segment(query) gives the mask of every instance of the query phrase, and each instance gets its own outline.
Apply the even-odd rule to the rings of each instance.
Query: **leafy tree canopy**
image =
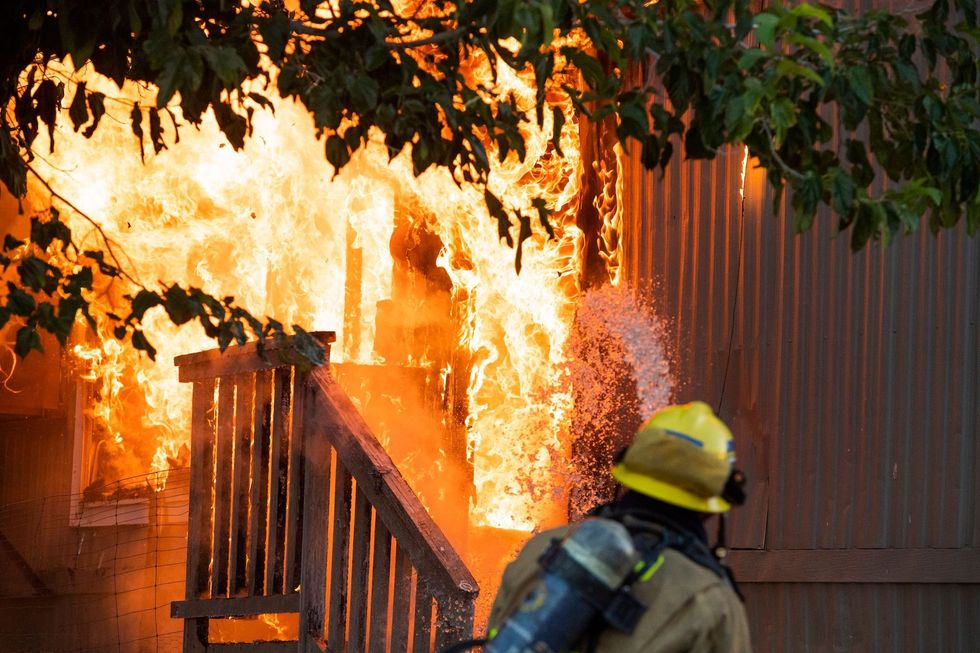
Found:
[[[825,5],[801,3],[752,10],[746,0],[615,0],[335,1],[299,0],[297,7],[273,0],[240,3],[226,0],[7,0],[0,9],[0,180],[17,197],[25,195],[38,130],[52,131],[64,105],[75,129],[93,135],[105,113],[105,97],[78,84],[71,98],[45,65],[69,57],[76,69],[88,65],[120,86],[128,80],[157,87],[155,108],[135,106],[130,117],[134,134],[157,150],[164,147],[162,120],[198,124],[209,109],[231,145],[239,149],[250,134],[252,113],[269,102],[258,90],[273,82],[282,96],[296,98],[308,108],[325,143],[325,158],[339,170],[378,133],[393,157],[409,148],[416,175],[434,166],[451,170],[456,179],[485,187],[493,157],[524,156],[523,123],[543,120],[549,91],[566,93],[585,118],[612,121],[624,147],[639,148],[644,166],[665,168],[680,143],[687,158],[710,159],[725,145],[745,144],[779,192],[788,185],[796,228],[809,229],[819,204],[832,207],[855,248],[916,228],[926,215],[933,231],[965,221],[971,236],[980,228],[980,97],[976,6],[973,0],[938,0],[914,16],[875,11],[859,16]],[[91,322],[88,297],[95,277],[127,277],[107,238],[101,250],[81,250],[55,210],[33,217],[27,241],[6,237],[0,258],[10,280],[0,310],[0,324],[20,320],[16,349],[21,356],[40,345],[38,330],[52,331],[63,343],[79,314]],[[256,318],[229,299],[174,285],[154,289],[138,286],[129,297],[129,315],[113,315],[116,336],[154,355],[140,325],[144,312],[160,305],[177,324],[197,319],[221,345],[284,334],[283,324]],[[468,60],[485,54],[494,73],[504,65],[534,79],[537,105],[529,112],[465,73]],[[520,250],[534,220],[549,230],[547,207],[539,203],[535,217],[521,214],[487,190],[486,202],[503,238]],[[313,360],[321,354],[315,342],[298,328],[300,353]],[[554,109],[554,147],[566,117]],[[512,243],[511,224],[519,224],[517,243]]]

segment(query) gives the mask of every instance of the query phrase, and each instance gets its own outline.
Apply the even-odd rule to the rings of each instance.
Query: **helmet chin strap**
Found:
[[[743,505],[746,499],[745,487],[747,479],[741,470],[733,469],[730,474],[720,496],[732,505]],[[720,561],[726,557],[728,553],[726,537],[726,529],[727,513],[719,513],[718,520],[717,540],[713,552],[716,558]]]
[[[726,513],[720,513],[718,516],[718,526],[716,544],[712,550],[714,555],[719,561],[723,561],[728,553],[726,541],[726,523],[727,517]]]

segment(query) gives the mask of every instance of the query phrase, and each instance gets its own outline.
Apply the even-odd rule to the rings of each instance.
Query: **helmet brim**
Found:
[[[624,464],[617,464],[612,471],[613,477],[624,486],[647,496],[684,508],[701,513],[720,514],[730,510],[731,505],[720,497],[701,497],[679,487],[669,484],[646,475],[630,471]]]

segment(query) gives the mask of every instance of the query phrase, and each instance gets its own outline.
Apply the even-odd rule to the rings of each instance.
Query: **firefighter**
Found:
[[[587,626],[568,618],[570,611],[564,608],[548,613],[538,607],[557,593],[546,589],[541,577],[550,573],[547,562],[576,526],[567,526],[539,534],[530,540],[506,569],[490,615],[487,649],[492,650],[496,634],[503,651],[504,628],[519,613],[523,622],[517,631],[557,629],[584,631],[574,648],[578,651],[629,653],[682,652],[743,652],[751,650],[746,614],[738,589],[720,558],[724,555],[724,516],[732,504],[744,502],[744,476],[734,468],[734,445],[730,430],[703,401],[659,409],[639,430],[631,443],[617,458],[611,473],[621,487],[618,499],[593,511],[594,516],[624,525],[635,545],[637,560],[621,594],[634,603],[634,614],[602,615],[598,596],[607,594],[603,588],[580,591],[580,599],[598,606],[595,618]],[[714,550],[709,548],[704,521],[714,514],[719,516],[719,542]],[[581,583],[581,568],[558,585]],[[577,563],[552,566],[560,570],[575,567]],[[616,601],[609,610],[623,610]],[[548,641],[547,635],[527,641]]]

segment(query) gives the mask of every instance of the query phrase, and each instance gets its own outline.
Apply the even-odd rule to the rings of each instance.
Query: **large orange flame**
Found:
[[[61,195],[68,197],[120,246],[135,277],[150,287],[163,280],[202,287],[216,296],[233,295],[253,313],[339,333],[333,362],[376,363],[385,359],[376,334],[384,303],[394,298],[392,246],[396,225],[407,223],[437,236],[442,245],[436,261],[451,281],[451,298],[457,320],[456,347],[467,352],[466,454],[473,471],[472,524],[527,531],[565,515],[561,497],[552,496],[552,477],[565,455],[571,397],[561,383],[564,347],[577,298],[582,234],[574,225],[581,165],[577,130],[570,119],[561,137],[562,157],[551,146],[551,112],[542,126],[526,125],[527,155],[523,163],[513,156],[493,168],[489,186],[512,206],[534,215],[531,198],[544,197],[553,211],[554,240],[540,229],[524,244],[522,274],[514,273],[513,252],[499,242],[479,188],[457,185],[446,171],[431,171],[415,179],[407,156],[390,161],[382,145],[368,147],[337,176],[326,162],[306,110],[273,97],[276,113],[256,112],[254,134],[240,153],[228,146],[210,115],[199,129],[181,128],[180,143],[142,162],[127,119],[134,103],[153,105],[153,88],[117,87],[102,78],[66,67],[50,69],[67,82],[70,96],[79,80],[107,95],[108,116],[90,140],[71,131],[67,118],[58,123],[55,153],[38,161],[38,170]],[[214,346],[196,324],[176,329],[159,309],[148,312],[144,328],[159,352],[157,365],[118,343],[110,336],[106,316],[132,288],[119,282],[96,291],[97,332],[70,350],[98,390],[91,418],[141,469],[127,469],[127,475],[167,469],[188,443],[189,389],[179,384],[171,360],[177,355]],[[501,64],[497,91],[512,94],[533,115],[534,91],[527,81]],[[96,235],[86,221],[70,215],[73,231],[95,244]],[[357,292],[351,293],[352,251],[357,253]],[[489,75],[486,61],[473,63],[473,74]],[[571,116],[571,104],[557,96],[551,99]],[[411,366],[434,364],[424,356],[408,359]],[[37,152],[47,151],[47,144],[38,140]],[[442,378],[452,372],[443,360]],[[412,469],[402,469],[411,483]]]

